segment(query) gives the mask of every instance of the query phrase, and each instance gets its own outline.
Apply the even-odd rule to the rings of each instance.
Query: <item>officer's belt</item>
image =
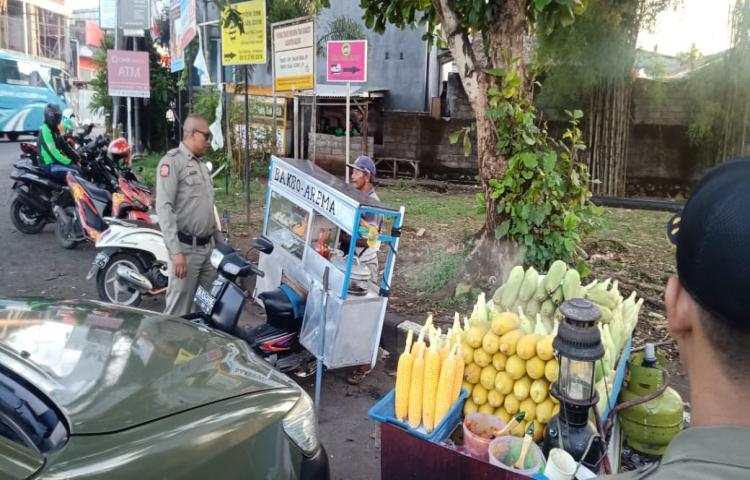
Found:
[[[180,242],[190,245],[195,246],[201,246],[205,245],[211,241],[212,236],[208,236],[202,237],[194,236],[182,233],[178,231],[177,236]]]

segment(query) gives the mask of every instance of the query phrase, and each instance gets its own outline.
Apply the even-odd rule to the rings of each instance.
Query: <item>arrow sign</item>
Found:
[[[224,54],[224,58],[230,59],[230,60],[237,56],[234,52],[232,52]]]
[[[352,40],[350,41],[331,41],[327,42],[327,82],[367,82],[367,40]]]

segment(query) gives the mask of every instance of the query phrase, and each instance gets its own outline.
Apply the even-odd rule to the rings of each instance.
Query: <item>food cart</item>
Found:
[[[266,276],[257,279],[253,297],[260,304],[259,294],[278,288],[282,283],[291,283],[302,289],[306,297],[304,318],[300,341],[305,348],[319,357],[327,368],[338,368],[375,362],[389,295],[404,209],[394,209],[374,200],[309,161],[272,156],[265,205],[263,232],[275,245],[272,254],[260,254],[259,266]],[[356,239],[368,240],[369,246],[385,259],[376,275],[372,274],[357,254]],[[364,222],[364,218],[377,219],[378,228]],[[342,241],[349,244],[345,251],[339,249]],[[325,347],[323,353],[317,352],[322,340]],[[327,285],[322,281],[327,275]],[[326,332],[321,339],[320,331]]]

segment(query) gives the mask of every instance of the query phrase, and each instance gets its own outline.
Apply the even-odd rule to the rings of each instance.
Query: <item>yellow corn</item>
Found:
[[[452,392],[453,394],[455,380],[456,354],[456,346],[454,346],[449,353],[446,360],[441,366],[436,399],[435,412],[435,426],[439,425],[450,409],[454,402]]]
[[[463,383],[463,376],[465,367],[465,363],[461,351],[462,346],[460,340],[460,335],[456,335],[456,339],[455,348],[456,348],[455,355],[455,366],[454,373],[453,388],[451,396],[452,402],[454,402],[458,399]]]
[[[441,365],[448,357],[452,350],[452,337],[449,331],[443,344],[442,348],[440,348],[439,353],[441,361]]]
[[[440,370],[440,356],[438,350],[431,346],[426,351],[423,392],[422,405],[422,422],[425,428],[428,433],[432,432],[435,424],[435,413],[436,399]]]
[[[406,344],[404,351],[400,356],[398,361],[395,394],[395,414],[397,419],[402,421],[406,419],[408,415],[408,403],[412,372],[414,360],[411,353],[411,349],[413,338],[413,331],[409,330],[407,335]]]
[[[413,344],[412,353],[414,358],[418,357],[421,352],[425,349],[426,345],[424,339],[425,334],[428,330],[428,324],[431,324],[431,316],[429,316],[427,322],[420,330],[419,335],[417,341]]]
[[[414,359],[412,370],[411,382],[410,386],[408,404],[408,420],[411,427],[416,428],[420,425],[422,414],[423,386],[425,363],[423,348]]]

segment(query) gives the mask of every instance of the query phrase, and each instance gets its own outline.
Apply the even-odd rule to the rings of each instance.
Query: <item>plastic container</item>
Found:
[[[489,443],[489,460],[491,464],[515,473],[528,476],[532,476],[544,470],[545,462],[544,456],[540,447],[533,442],[530,444],[523,469],[514,468],[512,465],[519,457],[522,449],[523,439],[518,437],[510,436],[497,437]]]
[[[570,454],[563,450],[558,448],[552,448],[549,453],[544,472],[544,475],[550,480],[571,480],[573,479],[577,469],[577,465],[574,459]]]
[[[395,418],[394,411],[395,389],[390,391],[387,395],[380,400],[369,410],[368,415],[371,419],[381,422],[387,422],[398,426],[404,429],[413,435],[425,440],[435,443],[440,443],[447,439],[460,422],[462,410],[462,406],[468,394],[466,390],[462,389],[458,399],[450,409],[443,420],[434,429],[431,433],[427,433],[422,425],[415,430],[407,422],[403,422]]]
[[[492,439],[484,437],[476,433],[485,432],[490,436],[493,429],[503,429],[507,424],[501,419],[485,413],[473,413],[464,418],[463,427],[464,451],[471,456],[484,461],[488,461],[488,449]],[[471,430],[468,425],[472,426]]]

